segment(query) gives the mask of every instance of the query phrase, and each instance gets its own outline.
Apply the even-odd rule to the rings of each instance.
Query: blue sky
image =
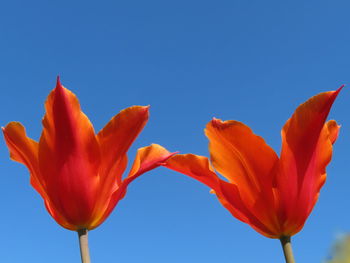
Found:
[[[132,162],[137,148],[156,142],[173,151],[189,152],[208,156],[207,143],[203,130],[207,122],[213,117],[238,120],[247,124],[279,153],[280,145],[280,129],[298,105],[319,92],[336,89],[343,84],[349,85],[350,62],[349,57],[350,26],[348,18],[350,4],[347,0],[273,1],[193,1],[132,0],[128,1],[37,1],[14,0],[0,2],[0,83],[1,87],[0,122],[2,126],[13,120],[23,122],[30,137],[38,139],[41,132],[41,119],[44,113],[43,104],[48,94],[55,84],[56,75],[60,75],[62,83],[79,97],[83,111],[89,116],[97,132],[120,110],[132,105],[151,105],[149,123],[128,153]],[[90,233],[90,248],[93,262],[145,263],[150,262],[184,263],[283,262],[279,241],[265,238],[231,216],[218,202],[205,186],[187,177],[161,167],[141,177],[130,186],[127,195],[104,224]],[[76,233],[61,228],[47,213],[40,197],[29,185],[29,174],[24,166],[9,160],[5,143],[0,141],[2,187],[0,197],[2,201],[0,247],[1,262],[80,262]],[[342,124],[341,134],[335,146],[333,160],[328,169],[328,179],[315,208],[302,231],[293,238],[297,263],[320,262],[329,255],[331,245],[338,236],[350,231],[349,192],[350,181],[349,172],[350,134],[349,91],[347,86],[339,96],[329,116]]]

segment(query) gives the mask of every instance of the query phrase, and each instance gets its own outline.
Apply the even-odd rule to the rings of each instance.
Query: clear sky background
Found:
[[[247,124],[279,153],[280,149],[280,130],[297,106],[312,96],[321,92],[336,89],[343,84],[349,84],[350,72],[350,4],[348,0],[272,1],[247,0],[213,1],[178,0],[174,1],[153,0],[105,1],[49,1],[6,0],[0,2],[0,85],[1,89],[0,118],[1,127],[14,120],[24,123],[29,137],[39,139],[46,96],[55,85],[56,76],[60,74],[62,83],[79,97],[83,111],[87,114],[98,132],[119,110],[132,105],[151,105],[149,122],[129,152],[130,162],[134,158],[137,148],[157,142],[171,150],[208,156],[207,140],[203,132],[205,125],[213,117],[238,120]],[[104,224],[89,233],[92,262],[143,263],[223,263],[284,262],[279,241],[264,237],[231,216],[210,193],[207,187],[192,179],[163,168],[159,168],[144,175],[131,184],[127,194]],[[80,258],[76,233],[63,229],[49,216],[40,197],[29,184],[29,173],[23,165],[10,161],[5,143],[0,141],[1,174],[0,261],[5,263],[40,262],[79,262]],[[332,162],[328,167],[328,179],[321,193],[320,199],[302,231],[293,238],[297,263],[321,262],[329,256],[331,244],[341,235],[350,231],[349,189],[350,185],[350,121],[349,110],[350,90],[346,86],[335,103],[330,116],[343,125],[335,148]]]

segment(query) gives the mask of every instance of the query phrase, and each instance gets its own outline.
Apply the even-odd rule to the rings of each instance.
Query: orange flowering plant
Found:
[[[298,107],[292,117],[287,121],[282,130],[282,148],[280,158],[265,142],[262,138],[254,134],[249,127],[238,121],[222,121],[215,118],[206,125],[205,133],[209,140],[209,147],[211,164],[206,157],[189,154],[175,155],[166,161],[165,166],[169,168],[192,177],[210,187],[221,203],[237,219],[248,224],[259,233],[267,237],[280,239],[284,249],[287,262],[293,262],[290,244],[290,237],[300,231],[318,199],[319,193],[326,180],[326,166],[330,162],[332,153],[332,144],[336,141],[340,127],[333,120],[326,122],[327,117],[333,103],[341,89],[335,91],[325,92],[313,97]],[[223,176],[226,180],[222,179],[216,174],[215,170]]]
[[[118,114],[96,135],[93,127],[86,115],[81,111],[78,99],[72,92],[62,86],[58,77],[56,87],[49,95],[45,105],[46,113],[43,119],[43,129],[39,143],[27,137],[23,126],[17,122],[11,122],[2,130],[12,159],[26,165],[30,172],[30,180],[31,184],[44,200],[46,208],[52,217],[63,227],[70,230],[78,231],[81,243],[87,241],[87,230],[91,230],[99,226],[109,215],[120,200],[124,197],[129,183],[142,174],[157,167],[173,154],[159,145],[155,144],[139,149],[129,175],[125,179],[121,179],[127,165],[127,151],[147,122],[149,114],[147,106],[133,106],[123,110]],[[87,248],[82,248],[82,255],[84,262],[89,262]]]

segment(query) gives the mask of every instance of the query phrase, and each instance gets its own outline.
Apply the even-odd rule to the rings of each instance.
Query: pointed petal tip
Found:
[[[332,104],[337,97],[341,91],[345,86],[346,85],[341,85],[338,89],[331,92],[330,91],[331,95],[330,97],[332,101]]]
[[[125,110],[131,108],[132,108],[138,112],[138,113],[142,115],[143,114],[147,114],[145,115],[149,114],[149,111],[150,105],[144,106],[138,105],[134,105],[130,107],[125,109]]]
[[[338,89],[334,91],[337,96],[341,90],[345,87],[344,83],[343,85],[341,85]]]
[[[56,85],[55,89],[58,90],[62,90],[63,89],[63,85],[62,85],[60,80],[60,76],[58,74],[56,81]]]
[[[147,120],[149,117],[149,111],[150,105],[146,105],[148,106],[140,106],[141,110],[140,108],[139,113],[141,116],[146,116]]]
[[[338,88],[338,89],[334,91],[334,98],[336,98],[340,92],[345,86],[344,84],[342,85]]]
[[[219,128],[222,124],[223,123],[222,120],[214,117],[213,118],[211,122],[212,126],[216,128]]]
[[[145,112],[149,112],[150,106],[151,105],[146,105],[148,106],[142,106],[142,108],[144,111]]]
[[[226,120],[224,121],[220,119],[214,117],[209,123],[208,122],[207,128],[210,128],[210,126],[215,129],[219,130],[223,130],[232,126],[233,125],[240,124],[240,122],[231,120]]]

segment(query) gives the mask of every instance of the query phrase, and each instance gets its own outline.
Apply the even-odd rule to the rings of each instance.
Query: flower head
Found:
[[[166,162],[165,166],[194,178],[210,187],[224,207],[230,211],[234,217],[246,223],[265,236],[272,238],[280,238],[284,236],[291,236],[300,231],[318,199],[319,192],[326,179],[326,166],[330,162],[332,153],[332,145],[336,139],[340,128],[334,120],[325,122],[333,103],[341,89],[319,94],[298,107],[292,117],[287,121],[282,130],[282,148],[280,157],[268,146],[262,138],[254,134],[250,128],[242,123],[235,121],[222,121],[215,118],[206,125],[205,133],[209,140],[209,147],[211,164],[206,157],[189,154],[173,156]],[[215,172],[213,168],[226,179],[222,180]]]
[[[129,175],[125,179],[121,179],[127,165],[127,151],[145,125],[148,119],[148,107],[140,106],[133,106],[123,110],[111,119],[111,121],[96,135],[94,129],[86,115],[81,111],[78,99],[72,92],[62,86],[58,78],[56,87],[49,95],[45,105],[46,113],[43,119],[43,129],[39,143],[27,137],[23,126],[17,122],[11,122],[2,130],[12,159],[26,165],[30,172],[30,180],[31,184],[44,200],[47,210],[60,225],[70,230],[93,229],[100,225],[109,215],[120,200],[124,197],[128,184],[142,174],[158,166],[173,154],[156,144],[139,149]]]

